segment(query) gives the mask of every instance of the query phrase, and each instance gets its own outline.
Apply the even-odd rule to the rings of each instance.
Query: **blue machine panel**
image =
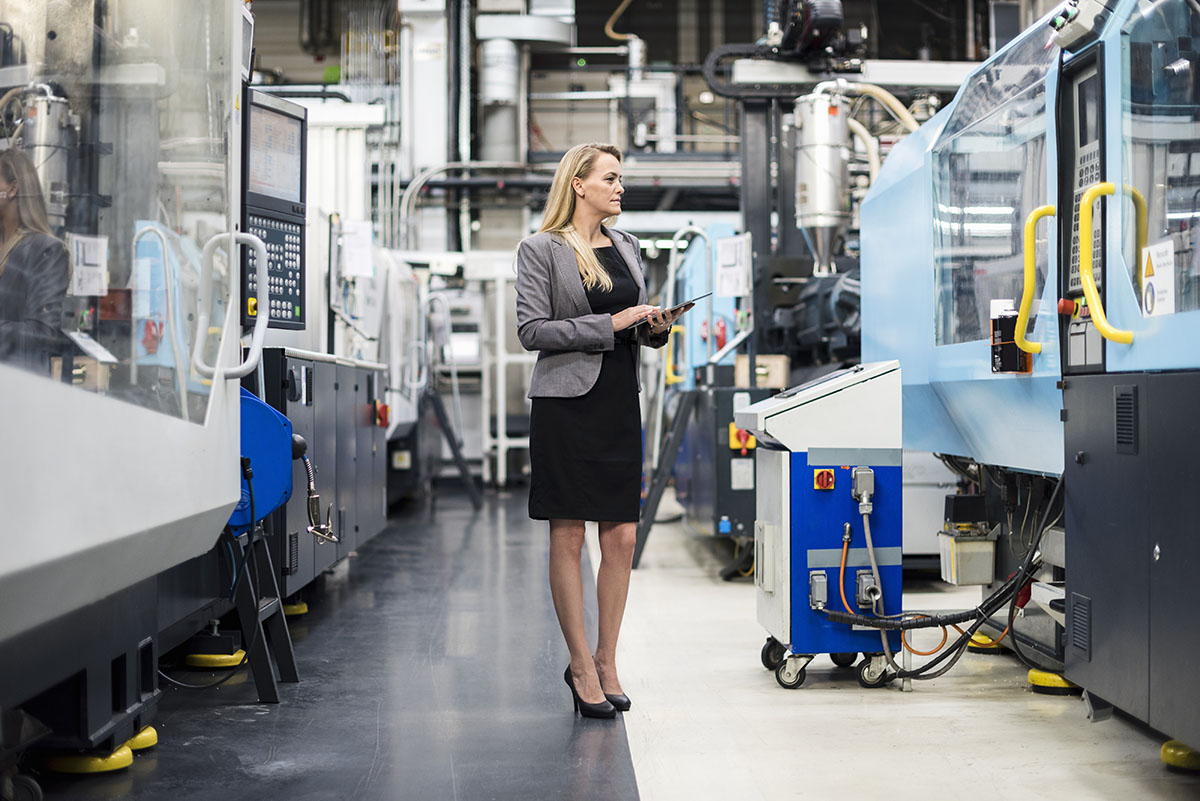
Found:
[[[255,506],[254,517],[259,521],[287,502],[292,493],[292,424],[287,418],[242,387],[240,391],[241,439],[241,456],[249,459],[252,471]],[[232,530],[239,533],[248,530],[253,523],[250,512],[250,489],[244,476],[241,481],[241,497],[230,518],[229,525]]]
[[[850,652],[879,653],[882,649],[878,630],[856,631],[845,624],[829,622],[824,614],[810,607],[809,577],[813,570],[822,570],[828,578],[828,608],[843,610],[838,585],[844,523],[851,523],[852,537],[845,575],[846,597],[855,613],[870,614],[856,606],[856,577],[860,570],[869,569],[862,516],[851,492],[851,466],[809,465],[806,453],[793,453],[791,467],[791,574],[792,578],[791,651],[808,654]],[[873,467],[875,474],[874,510],[870,518],[872,538],[879,564],[885,614],[899,614],[902,610],[902,470],[901,466]],[[814,471],[824,469],[834,471],[833,490],[814,489]],[[889,632],[889,642],[894,650],[900,649],[899,632]]]

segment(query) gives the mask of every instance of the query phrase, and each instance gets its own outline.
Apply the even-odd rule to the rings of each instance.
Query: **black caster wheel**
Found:
[[[857,679],[862,688],[873,689],[888,685],[896,677],[885,666],[877,671],[871,669],[876,660],[866,657],[859,665],[857,671]]]
[[[806,669],[802,667],[798,669],[792,669],[793,660],[784,659],[778,665],[775,670],[775,676],[778,684],[785,689],[795,689],[801,686],[805,680],[806,676]]]
[[[784,659],[786,652],[785,646],[773,637],[769,637],[761,650],[760,657],[764,668],[768,670],[775,670]]]
[[[13,801],[43,801],[44,797],[43,793],[38,783],[30,776],[22,774],[18,774],[12,778]]]
[[[857,652],[842,652],[840,653],[833,653],[829,654],[831,660],[837,667],[844,668],[848,668],[853,666],[857,660],[858,656]]]

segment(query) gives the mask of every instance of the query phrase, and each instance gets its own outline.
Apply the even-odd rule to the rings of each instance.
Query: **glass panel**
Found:
[[[1200,308],[1200,107],[1197,94],[1200,89],[1200,57],[1193,42],[1200,42],[1200,11],[1194,2],[1183,0],[1142,0],[1123,30],[1123,174],[1146,201],[1150,268],[1146,264],[1146,254],[1137,253],[1137,228],[1133,204],[1124,201],[1121,221],[1124,256],[1144,315],[1172,314]]]
[[[1046,122],[1045,75],[1054,58],[1043,49],[1044,41],[1031,39],[1016,44],[994,64],[970,79],[932,153],[934,234],[936,342],[939,346],[990,338],[991,301],[1004,299],[1019,303],[1023,285],[1023,221],[1032,210],[1046,202]],[[1044,223],[1038,227],[1036,297],[1040,296],[1045,281],[1048,225]],[[1036,319],[1036,307],[1028,325],[1031,333]]]
[[[92,2],[88,0],[0,0],[0,364],[26,369],[95,392],[198,423],[204,420],[210,385],[189,367],[195,332],[201,249],[210,236],[229,229],[227,138],[232,6],[225,0]],[[218,254],[210,313],[215,327],[223,324],[229,291],[229,271]],[[210,364],[220,342],[206,332]]]

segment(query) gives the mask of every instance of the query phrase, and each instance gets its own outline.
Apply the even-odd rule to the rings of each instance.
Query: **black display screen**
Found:
[[[1078,84],[1077,96],[1078,104],[1078,118],[1079,146],[1083,147],[1093,142],[1097,141],[1099,133],[1099,79],[1097,74],[1093,74]]]

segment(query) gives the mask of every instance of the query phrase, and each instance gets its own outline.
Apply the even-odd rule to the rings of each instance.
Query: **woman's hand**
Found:
[[[657,309],[649,316],[650,322],[650,330],[652,334],[661,334],[669,330],[675,321],[687,311],[694,307],[695,303],[688,303],[687,305],[672,312]]]
[[[656,312],[661,315],[661,308],[654,306],[644,304],[630,307],[612,315],[613,328],[614,332],[620,331],[630,327],[641,321]]]

